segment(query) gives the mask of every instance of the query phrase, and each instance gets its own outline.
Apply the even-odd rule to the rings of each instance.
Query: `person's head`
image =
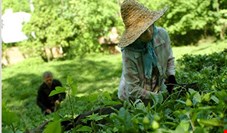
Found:
[[[49,71],[47,71],[43,73],[43,81],[49,86],[53,85],[52,84],[53,78],[53,74]]]
[[[124,1],[121,5],[121,16],[125,26],[125,30],[121,38],[118,46],[121,47],[125,47],[131,44],[138,39],[142,39],[141,40],[146,42],[152,39],[153,31],[153,26],[152,26],[154,23],[156,21],[164,14],[167,9],[167,8],[162,9],[164,10],[158,11],[152,11],[145,7],[141,4],[137,2],[135,1],[137,0],[124,0]]]

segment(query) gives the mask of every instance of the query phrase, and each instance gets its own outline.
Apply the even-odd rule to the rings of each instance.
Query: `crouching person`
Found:
[[[62,93],[54,95],[49,97],[49,95],[53,89],[54,90],[56,86],[62,86],[61,82],[59,80],[55,79],[53,79],[53,74],[50,72],[48,71],[43,73],[43,82],[40,86],[38,91],[37,100],[37,104],[41,109],[42,113],[45,115],[49,114],[57,110],[59,106],[61,101],[64,99],[65,99],[66,93]]]

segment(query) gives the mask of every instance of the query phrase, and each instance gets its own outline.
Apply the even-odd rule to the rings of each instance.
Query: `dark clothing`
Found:
[[[39,87],[37,99],[37,104],[41,109],[43,113],[46,109],[50,109],[53,113],[55,110],[55,101],[57,100],[62,101],[65,97],[66,94],[65,93],[57,94],[53,96],[49,97],[50,92],[56,88],[54,87],[61,86],[62,86],[61,82],[59,80],[53,79],[51,87],[47,87],[49,86],[45,83],[41,83],[43,84]]]

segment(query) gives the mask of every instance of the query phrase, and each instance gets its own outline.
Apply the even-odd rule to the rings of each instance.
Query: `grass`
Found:
[[[41,76],[43,72],[48,70],[54,72],[55,78],[60,79],[65,86],[67,76],[72,76],[73,80],[78,83],[79,93],[83,93],[88,94],[97,90],[103,90],[112,91],[117,88],[118,83],[121,71],[120,56],[118,55],[98,55],[100,56],[95,55],[91,55],[82,59],[78,59],[62,61],[55,61],[48,63],[44,63],[41,59],[37,58],[27,60],[19,64],[5,68],[3,68],[2,78],[3,86],[3,99],[9,106],[18,105],[14,103],[21,100],[26,102],[29,97],[36,97],[37,90],[42,81],[42,77]],[[19,94],[15,95],[15,92]]]
[[[88,102],[92,94],[96,94],[104,91],[111,92],[117,90],[121,74],[121,54],[114,55],[92,54],[94,55],[89,55],[82,58],[76,58],[71,60],[59,61],[54,61],[47,63],[43,62],[40,58],[36,58],[28,59],[23,62],[17,64],[13,66],[6,67],[2,69],[2,100],[7,106],[11,110],[15,112],[23,119],[23,123],[20,123],[20,127],[24,129],[29,128],[36,127],[39,123],[52,116],[45,117],[41,114],[40,109],[37,107],[36,102],[37,89],[42,82],[41,76],[43,72],[48,70],[54,72],[55,78],[60,79],[64,86],[66,83],[67,76],[72,76],[73,80],[78,84],[78,89],[77,96],[81,97],[80,101],[78,100],[74,105],[76,108],[76,113],[82,112],[86,108],[79,108],[90,103],[84,103],[82,99],[87,99]],[[203,43],[198,46],[193,46],[173,47],[173,51],[176,58],[177,59],[181,58],[184,54],[208,54],[221,51],[225,48],[227,48],[227,40],[214,43],[209,42],[207,43]],[[92,99],[98,98],[97,96]],[[67,109],[64,110],[67,112]]]
[[[173,52],[176,59],[180,59],[184,54],[191,54],[196,55],[201,54],[201,55],[214,53],[215,52],[220,52],[224,49],[227,48],[227,40],[214,42],[212,40],[204,41],[205,40],[201,41],[199,45],[195,46],[196,45],[189,46],[173,47]]]
[[[40,110],[36,104],[36,99],[37,91],[39,86],[42,82],[42,78],[41,76],[43,72],[48,70],[53,72],[56,78],[60,80],[63,84],[63,86],[66,84],[67,76],[71,76],[78,85],[78,91],[77,96],[83,97],[79,100],[84,101],[81,99],[89,99],[87,95],[92,96],[90,95],[104,91],[112,92],[116,90],[119,82],[121,71],[121,62],[120,64],[121,56],[119,55],[105,55],[99,54],[97,55],[90,55],[82,59],[80,58],[76,58],[72,60],[59,61],[55,61],[48,63],[43,62],[40,58],[29,59],[16,65],[3,68],[2,73],[2,84],[3,82],[2,91],[2,100],[10,110],[17,113],[24,120],[21,127],[30,129],[38,125],[47,118],[42,115]],[[76,109],[75,113],[79,113],[87,109],[84,105],[90,104],[85,102],[76,101],[75,105]],[[93,100],[97,98],[97,96],[93,96]],[[62,111],[67,113],[67,110]],[[65,107],[68,109],[70,107]]]

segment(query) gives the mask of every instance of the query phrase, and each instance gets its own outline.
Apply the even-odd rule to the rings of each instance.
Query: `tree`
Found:
[[[30,12],[30,3],[28,3],[32,1],[30,0],[3,0],[2,3],[2,9],[3,13],[4,13],[6,9],[10,8],[13,9],[14,12],[22,11],[25,12]]]
[[[143,3],[153,9],[161,9],[166,6],[170,7],[169,8],[164,16],[158,21],[158,25],[159,24],[167,29],[170,35],[172,41],[174,45],[185,45],[193,43],[195,43],[200,39],[203,37],[212,36],[216,36],[219,38],[224,38],[225,32],[226,34],[227,21],[226,10],[224,6],[225,5],[227,5],[227,1],[223,0],[214,0],[210,1],[198,0],[165,0],[161,1],[155,0],[148,2],[145,0],[141,0]]]
[[[61,46],[69,57],[77,55],[80,55],[98,50],[99,47],[98,42],[98,37],[107,34],[108,30],[111,26],[115,26],[119,17],[116,10],[117,4],[114,0],[109,1],[101,0],[95,0],[91,1],[83,0],[78,1],[76,0],[72,0],[62,1],[58,0],[54,1],[50,0],[49,1],[43,0],[34,0],[35,10],[32,14],[31,21],[25,25],[24,30],[29,37],[29,43],[26,44],[29,46],[35,46],[36,51],[39,51],[39,54],[43,55],[43,48],[46,47]]]

